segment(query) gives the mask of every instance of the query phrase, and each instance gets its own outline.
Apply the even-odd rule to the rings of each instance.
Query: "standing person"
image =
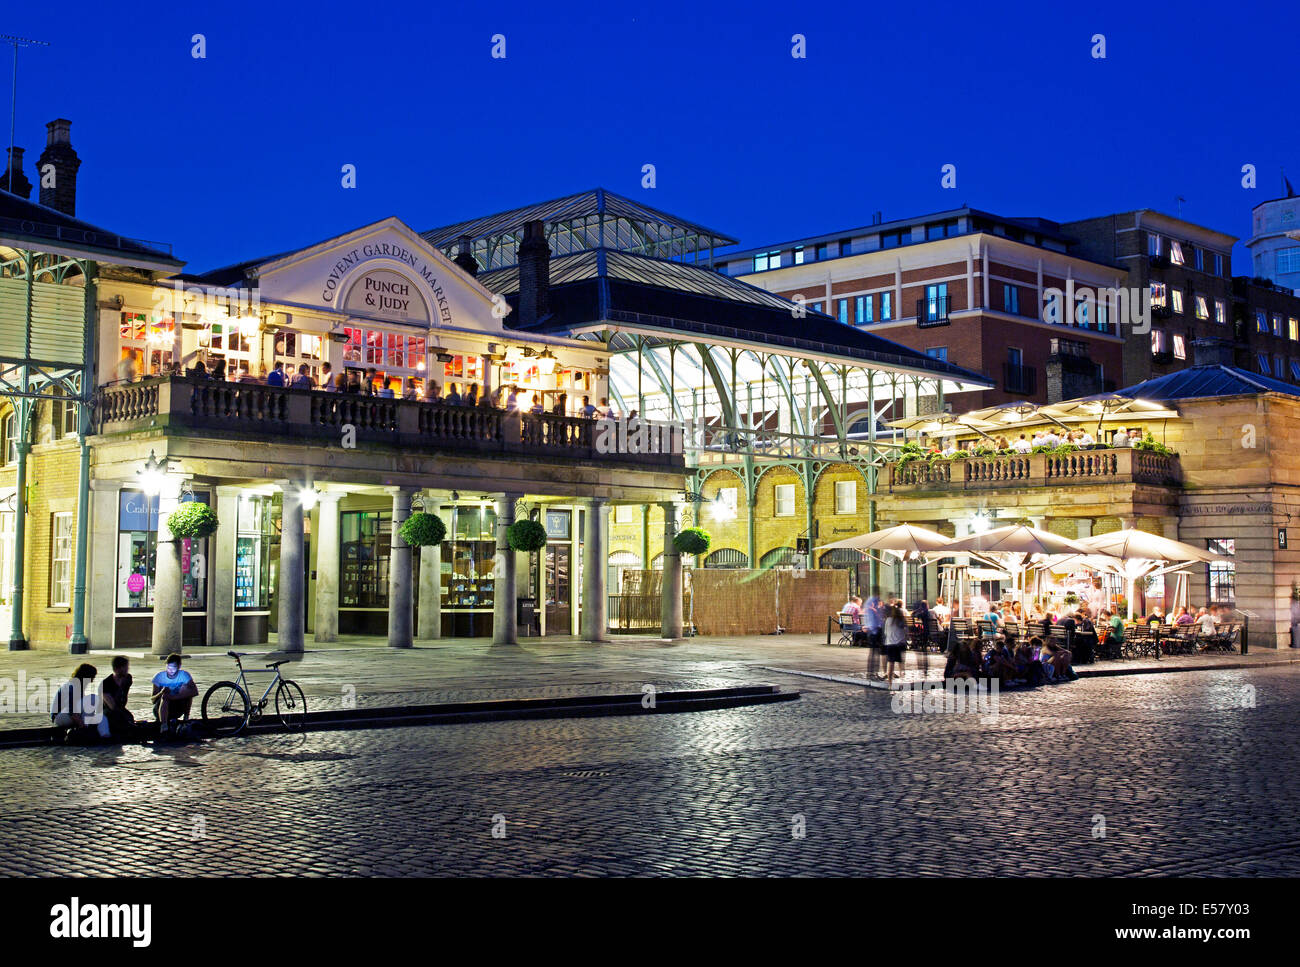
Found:
[[[376,369],[372,367],[366,370],[365,382],[362,388],[363,395],[370,396],[377,395],[376,384],[378,376]]]
[[[226,379],[227,366],[224,358],[220,358],[215,363],[211,371],[210,378],[214,380],[225,381]]]
[[[390,399],[395,398],[395,392],[392,387],[392,378],[385,376],[382,381],[382,387],[378,394],[378,397]]]
[[[457,389],[456,385],[449,382],[445,401],[448,405],[459,406],[462,404],[462,399],[460,394]]]
[[[407,384],[403,399],[408,400],[418,400],[420,396],[416,378],[410,376],[407,380]]]
[[[507,412],[517,412],[518,408],[518,391],[517,386],[512,384],[510,388],[506,403],[506,408]]]
[[[598,410],[598,415],[606,419],[615,419],[615,414],[613,408],[609,403],[607,398],[601,398]]]
[[[134,717],[127,707],[129,692],[133,679],[129,672],[129,660],[124,654],[113,657],[112,664],[113,673],[104,680],[101,691],[101,697],[103,713],[98,726],[99,735],[104,738],[120,738],[128,736],[134,724]]]
[[[175,652],[167,656],[164,670],[157,673],[152,680],[153,689],[152,700],[159,725],[160,735],[168,735],[171,721],[182,717],[189,713],[193,698],[198,694],[197,686],[192,676],[182,668],[182,656]]]
[[[902,677],[901,670],[903,659],[903,652],[907,639],[907,624],[901,608],[895,603],[887,612],[883,627],[886,664],[886,672],[883,678],[887,681]]]
[[[310,374],[308,364],[304,363],[300,365],[297,373],[292,380],[291,388],[296,389],[304,389],[309,390],[314,389],[314,381]]]
[[[553,414],[559,416],[565,416],[567,412],[567,392],[560,392],[557,395],[555,404],[552,411]]]
[[[589,396],[583,396],[580,415],[585,418],[594,418],[596,414],[596,407],[590,401]]]
[[[51,703],[50,718],[56,730],[56,740],[71,738],[89,738],[95,734],[95,729],[88,727],[87,718],[93,718],[95,710],[95,697],[93,682],[97,674],[96,666],[81,662],[74,671],[72,677],[58,689]]]
[[[134,357],[130,348],[121,350],[121,356],[116,368],[116,377],[118,382],[127,383],[134,381],[136,377],[136,367]]]
[[[334,379],[332,372],[332,365],[328,362],[323,362],[321,369],[321,373],[319,383],[321,389],[327,391],[332,391],[332,386]]]
[[[424,398],[425,402],[439,402],[440,387],[438,383],[431,378],[426,380],[424,391]]]
[[[478,403],[479,388],[477,382],[471,384],[464,396],[462,401],[464,406],[471,407],[476,407]]]
[[[266,386],[284,387],[285,383],[284,365],[282,361],[276,361],[271,372],[266,377]]]

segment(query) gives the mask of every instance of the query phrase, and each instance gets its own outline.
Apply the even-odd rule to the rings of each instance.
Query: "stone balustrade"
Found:
[[[1178,456],[1127,448],[1081,450],[1074,452],[975,456],[957,459],[914,460],[888,465],[888,492],[1012,489],[1022,487],[1124,483],[1176,486],[1182,480]]]
[[[208,431],[215,435],[264,439],[314,439],[335,442],[346,432],[352,434],[357,444],[385,444],[401,448],[438,448],[533,455],[562,455],[569,458],[652,465],[661,469],[683,469],[682,454],[597,452],[594,420],[550,414],[510,413],[496,408],[454,406],[442,403],[272,387],[259,384],[168,376],[100,388],[96,396],[95,422],[97,434],[112,434],[156,429],[189,433]]]

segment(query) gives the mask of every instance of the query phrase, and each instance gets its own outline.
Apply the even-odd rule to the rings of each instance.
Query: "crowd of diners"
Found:
[[[942,442],[924,435],[919,443],[927,453],[951,458],[959,451],[976,454],[1007,453],[1029,454],[1040,448],[1055,449],[1065,444],[1080,449],[1130,448],[1145,439],[1141,427],[1120,427],[1111,433],[1108,440],[1104,431],[1100,432],[1100,440],[1087,429],[1071,430],[1050,427],[1037,429],[1031,434],[1024,431],[1013,439],[1005,435],[987,436],[959,441],[954,437]]]
[[[190,378],[393,399],[399,398],[462,407],[496,408],[511,412],[578,416],[593,419],[619,419],[619,414],[604,397],[595,404],[588,395],[581,396],[581,403],[571,407],[567,392],[558,391],[550,408],[545,406],[542,392],[523,389],[516,384],[502,384],[489,392],[481,391],[478,382],[446,382],[445,389],[435,380],[410,377],[405,380],[379,373],[375,368],[348,367],[335,374],[330,363],[322,363],[318,379],[307,364],[301,364],[296,371],[277,361],[269,371],[262,365],[254,376],[245,362],[228,372],[226,360],[219,358],[207,366],[200,360],[184,373]],[[116,373],[118,382],[124,383],[136,380],[135,357],[125,350]],[[632,410],[628,419],[637,417],[637,410]]]
[[[1057,627],[1067,630],[1067,641],[1088,635],[1098,654],[1119,657],[1127,626],[1158,625],[1204,635],[1214,634],[1231,616],[1228,608],[1216,605],[1199,609],[1195,615],[1184,605],[1167,614],[1157,606],[1146,616],[1127,624],[1120,614],[1096,603],[1079,603],[1058,607],[1033,600],[1026,606],[1011,598],[992,602],[976,596],[968,613],[972,633],[949,644],[944,678],[997,679],[1002,687],[1033,686],[1071,681],[1078,677],[1072,666],[1073,653],[1067,646],[1029,631]],[[884,651],[886,668],[877,678],[887,681],[902,677],[903,654],[912,627],[924,628],[927,635],[948,630],[953,616],[952,608],[941,595],[931,607],[926,599],[920,599],[909,612],[899,597],[882,598],[877,590],[864,602],[860,596],[852,596],[840,611],[850,622],[847,630],[863,633],[869,645]]]

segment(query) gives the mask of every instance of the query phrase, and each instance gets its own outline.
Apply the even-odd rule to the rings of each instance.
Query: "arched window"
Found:
[[[762,570],[777,567],[793,566],[796,553],[795,549],[791,547],[779,547],[769,551],[760,558],[759,566]]]
[[[868,559],[863,552],[847,548],[836,548],[825,552],[820,557],[818,563],[819,568],[825,569],[836,568],[852,568]]]
[[[748,557],[744,552],[729,548],[721,548],[711,553],[705,558],[703,566],[707,568],[730,569],[744,569],[749,567]]]

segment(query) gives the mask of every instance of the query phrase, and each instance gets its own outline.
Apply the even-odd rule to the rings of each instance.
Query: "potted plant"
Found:
[[[189,539],[194,540],[208,538],[217,530],[219,523],[216,513],[207,504],[197,501],[185,501],[167,517],[167,526],[175,540]]]
[[[544,527],[536,521],[528,519],[514,521],[507,529],[507,539],[511,548],[517,551],[529,553],[538,551],[544,548],[547,542],[547,535]]]
[[[1300,648],[1300,587],[1294,579],[1291,586],[1290,600],[1291,624],[1291,648]]]
[[[417,547],[433,546],[442,543],[446,533],[446,526],[438,515],[422,511],[418,511],[410,515],[399,527],[399,535],[408,546]]]

